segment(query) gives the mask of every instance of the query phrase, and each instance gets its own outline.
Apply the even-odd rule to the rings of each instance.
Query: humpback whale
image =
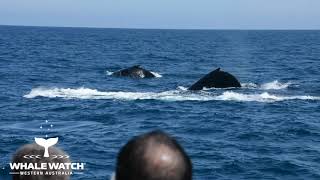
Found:
[[[137,78],[152,78],[157,77],[154,74],[147,70],[143,68],[139,65],[137,65],[124,69],[120,70],[113,73],[111,74],[114,76],[122,77],[122,76],[126,77]]]
[[[241,85],[239,82],[234,76],[227,72],[221,71],[220,68],[217,69],[209,73],[203,77],[190,87],[189,86],[188,90],[201,90],[205,87],[208,88],[220,88],[237,87],[241,87]]]

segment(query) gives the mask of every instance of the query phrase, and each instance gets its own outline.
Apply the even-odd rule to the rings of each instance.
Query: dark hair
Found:
[[[15,163],[64,163],[68,163],[72,162],[68,159],[62,158],[52,158],[51,156],[48,158],[25,158],[25,155],[43,155],[44,153],[44,148],[36,144],[27,144],[18,149],[16,153],[14,154],[12,162]],[[69,180],[69,175],[20,175],[19,173],[13,175],[13,180]],[[50,154],[59,155],[64,155],[68,156],[65,152],[60,149],[56,147],[53,146],[49,148],[49,150]],[[55,170],[51,170],[48,169],[43,171],[57,171]],[[39,171],[37,170],[22,170],[25,171]],[[71,172],[71,170],[63,170],[66,172]],[[13,171],[17,172],[19,171],[15,170]]]
[[[116,173],[116,180],[192,180],[192,166],[191,162],[189,158],[183,149],[178,143],[177,141],[165,133],[158,130],[159,131],[154,131],[135,137],[128,142],[120,151],[117,158]],[[167,162],[162,162],[165,153],[169,159],[172,159]],[[156,158],[160,156],[160,159]]]

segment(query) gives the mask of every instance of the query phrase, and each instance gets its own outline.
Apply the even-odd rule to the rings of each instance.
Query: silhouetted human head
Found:
[[[39,164],[39,168],[41,163],[71,163],[69,159],[70,158],[61,158],[62,156],[64,157],[68,157],[68,155],[63,151],[58,148],[53,146],[49,147],[49,151],[50,157],[47,158],[43,157],[44,152],[44,148],[36,144],[28,144],[23,146],[19,149],[17,151],[13,157],[12,163],[35,163]],[[13,176],[13,180],[69,180],[69,175],[45,175],[45,173],[42,175],[26,175],[14,174]],[[48,166],[48,170],[42,170],[44,172],[50,171],[51,172],[58,173],[57,171],[69,172],[70,175],[71,170],[50,170]],[[20,171],[35,172],[39,172],[40,170],[22,170]],[[16,170],[15,170],[15,172],[21,172]],[[58,156],[61,155],[60,157]]]
[[[177,142],[177,141],[165,133],[161,131],[154,131],[136,137],[130,140],[120,151],[118,155],[116,169],[116,174],[115,176],[116,180],[192,180],[192,166],[191,162],[189,158],[181,146]]]

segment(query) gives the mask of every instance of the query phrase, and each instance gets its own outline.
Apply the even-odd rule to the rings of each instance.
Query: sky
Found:
[[[52,26],[75,27],[93,27],[116,28],[178,29],[320,29],[320,0],[0,0],[0,25]]]

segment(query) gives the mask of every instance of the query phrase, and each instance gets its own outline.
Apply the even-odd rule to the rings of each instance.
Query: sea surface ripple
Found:
[[[30,27],[0,26],[0,179],[9,180],[9,163],[14,152],[23,144],[32,143],[34,137],[59,137],[58,146],[70,154],[73,160],[87,163],[84,174],[74,175],[72,180],[108,179],[114,170],[117,152],[131,137],[156,129],[162,129],[178,139],[192,159],[194,170],[194,180],[231,179],[320,179],[320,31],[251,31],[199,30],[150,30]],[[186,89],[202,76],[218,67],[235,75],[242,82],[243,88],[215,89],[207,89],[197,92],[191,92]],[[109,76],[114,71],[137,64],[141,65],[157,74],[157,78],[136,80]],[[53,128],[39,128],[46,125],[46,119]]]

